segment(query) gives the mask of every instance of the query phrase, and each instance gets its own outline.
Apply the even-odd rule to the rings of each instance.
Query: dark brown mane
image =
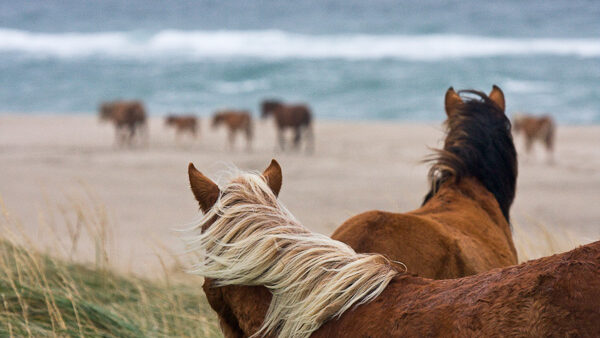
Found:
[[[459,94],[468,93],[477,97],[465,98],[457,111],[445,121],[445,126],[447,134],[443,149],[439,150],[427,161],[433,162],[429,172],[430,190],[422,204],[426,204],[436,193],[440,185],[449,180],[457,182],[466,177],[473,177],[480,181],[495,197],[499,204],[505,219],[509,221],[509,210],[515,195],[517,172],[517,157],[511,133],[511,124],[501,108],[482,92],[473,90],[461,90]]]

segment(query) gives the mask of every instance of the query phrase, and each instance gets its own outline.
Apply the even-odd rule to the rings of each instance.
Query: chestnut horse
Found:
[[[534,142],[537,141],[543,143],[549,156],[549,161],[552,161],[552,154],[554,146],[555,132],[556,127],[553,118],[549,115],[537,116],[521,114],[516,114],[513,120],[513,130],[515,135],[521,133],[523,134],[525,141],[526,152],[530,154]]]
[[[131,145],[135,137],[136,132],[147,141],[148,135],[148,129],[146,111],[141,101],[114,101],[112,102],[105,102],[100,105],[99,112],[100,120],[108,121],[112,121],[115,127],[116,144],[119,145],[126,144]]]
[[[399,267],[380,254],[360,254],[344,243],[311,232],[298,222],[277,199],[282,179],[280,166],[274,160],[263,174],[243,173],[221,188],[190,165],[188,171],[192,191],[205,215],[189,229],[189,251],[203,256],[191,272],[205,277],[203,289],[212,308],[218,313],[225,337],[269,336],[300,337],[495,336],[600,336],[600,241],[566,253],[531,261],[520,265],[486,272],[478,275],[449,280],[432,280],[404,273]]]
[[[430,189],[420,209],[405,213],[371,211],[352,217],[333,232],[332,238],[346,243],[358,252],[375,252],[386,255],[389,259],[401,261],[407,266],[408,271],[428,278],[441,279],[462,277],[517,263],[517,254],[513,243],[509,219],[509,210],[514,198],[517,173],[517,158],[510,131],[510,123],[504,113],[504,96],[500,88],[494,86],[489,96],[477,91],[462,91],[477,97],[463,99],[451,88],[446,92],[445,101],[447,135],[443,150],[438,150],[429,173]]]
[[[286,129],[293,129],[294,134],[293,141],[293,147],[298,150],[304,133],[304,137],[307,151],[314,151],[314,138],[312,126],[312,115],[308,106],[302,104],[290,105],[274,100],[264,100],[261,105],[261,118],[267,118],[270,114],[274,115],[277,130],[279,146],[282,151],[285,147],[285,140],[284,133]]]
[[[251,144],[253,136],[253,127],[251,114],[247,111],[226,110],[222,111],[218,111],[213,115],[212,126],[213,128],[217,128],[221,124],[226,124],[228,131],[229,148],[233,149],[235,140],[235,136],[238,132],[242,132],[245,134],[247,143],[247,150],[251,150]]]
[[[165,119],[165,125],[175,127],[175,136],[177,139],[181,135],[185,133],[189,133],[194,138],[198,136],[198,131],[199,123],[198,118],[194,115],[185,115],[169,114]]]

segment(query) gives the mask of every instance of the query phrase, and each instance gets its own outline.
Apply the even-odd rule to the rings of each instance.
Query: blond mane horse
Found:
[[[437,281],[404,274],[380,254],[359,254],[345,244],[311,232],[301,225],[276,198],[282,181],[281,168],[274,160],[263,174],[243,173],[221,189],[190,164],[188,171],[192,190],[205,215],[189,229],[189,250],[202,256],[192,271],[205,277],[204,290],[211,306],[218,314],[225,337],[267,336],[302,337],[477,336],[511,335],[516,336],[599,336],[600,329],[600,241],[567,253],[532,261],[521,265],[458,279]]]

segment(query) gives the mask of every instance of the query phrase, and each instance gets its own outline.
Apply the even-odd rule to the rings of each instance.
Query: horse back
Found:
[[[124,101],[114,103],[111,114],[113,121],[118,125],[131,125],[142,124],[146,122],[146,113],[144,107],[142,103],[137,101],[132,101],[130,102]]]
[[[358,252],[377,252],[406,265],[409,271],[424,277],[438,279],[461,277],[517,263],[516,251],[513,243],[509,225],[503,216],[498,204],[493,195],[480,185],[465,179],[460,188],[448,187],[442,189],[421,208],[407,213],[395,213],[379,211],[370,211],[350,218],[333,233],[332,238],[347,243]]]
[[[304,105],[287,105],[278,109],[275,113],[277,124],[281,127],[296,127],[307,126],[311,124],[312,120],[312,115],[310,110],[308,106]]]
[[[398,261],[405,265],[408,273],[414,273],[427,278],[441,279],[454,278],[477,273],[477,269],[471,265],[469,261],[464,259],[463,249],[465,240],[468,243],[469,239],[447,229],[440,223],[424,217],[408,214],[393,213],[381,211],[370,211],[352,217],[343,224],[332,234],[331,238],[347,243],[358,253],[377,253],[382,254],[394,261]]]
[[[596,337],[600,335],[600,242],[595,242],[568,252],[531,261],[522,264],[489,271],[476,275],[458,279],[434,281],[404,274],[393,279],[382,294],[374,301],[358,306],[340,317],[326,323],[312,337],[338,336],[353,337],[430,336],[448,337],[499,336],[538,337]]]

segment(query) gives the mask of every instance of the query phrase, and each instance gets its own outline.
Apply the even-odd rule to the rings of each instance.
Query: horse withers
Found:
[[[236,134],[243,133],[246,139],[246,149],[250,152],[253,138],[253,125],[251,113],[245,110],[222,110],[214,113],[212,120],[212,125],[213,129],[222,124],[226,126],[228,134],[228,146],[230,150],[233,150],[235,141]]]
[[[306,151],[310,152],[314,151],[314,138],[312,122],[313,118],[310,108],[304,104],[285,104],[276,100],[264,100],[261,105],[261,117],[264,119],[271,115],[274,116],[277,133],[278,143],[281,150],[285,150],[285,139],[284,132],[289,129],[293,130],[293,148],[297,150],[301,145],[301,140],[304,139]]]
[[[138,101],[114,101],[102,103],[99,108],[99,116],[101,121],[109,121],[113,123],[115,127],[115,140],[117,145],[132,145],[137,134],[146,144],[148,140],[148,128],[146,111],[142,102]]]
[[[190,164],[188,170],[191,189],[204,215],[188,229],[189,249],[197,261],[191,272],[204,277],[204,289],[209,303],[218,315],[225,337],[369,337],[428,336],[445,337],[498,336],[600,336],[600,242],[596,242],[562,254],[530,261],[521,265],[497,269],[473,276],[447,280],[434,280],[406,274],[400,266],[380,254],[360,254],[344,243],[310,231],[295,219],[277,198],[282,182],[281,167],[274,160],[263,173],[241,173],[221,188]]]
[[[504,113],[505,105],[504,96],[500,88],[494,86],[489,95],[480,92],[468,90],[461,92],[475,97],[463,99],[452,87],[445,94],[446,136],[443,149],[437,151],[431,160],[432,164],[429,174],[430,189],[421,207],[411,212],[399,213],[375,210],[363,213],[349,219],[333,232],[332,237],[348,244],[358,252],[376,252],[406,264],[408,271],[428,278],[441,279],[462,277],[517,263],[517,254],[514,246],[509,219],[509,211],[515,195],[517,172],[517,157],[512,139],[510,122]]]

